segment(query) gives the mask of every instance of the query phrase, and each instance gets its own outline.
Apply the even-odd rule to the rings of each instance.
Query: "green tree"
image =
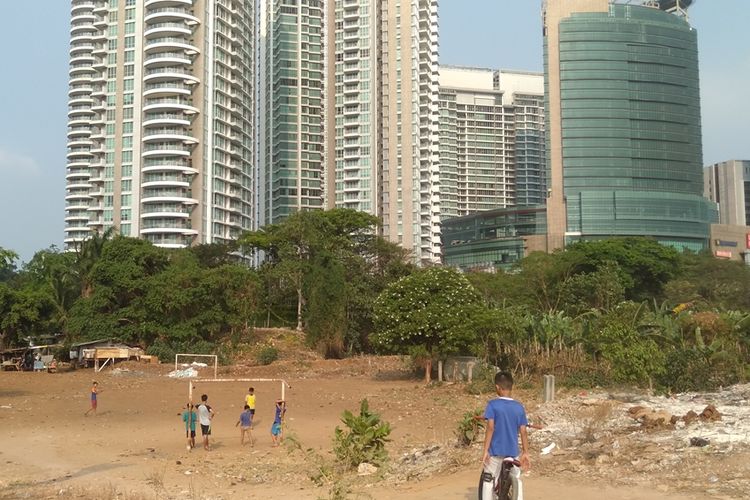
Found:
[[[380,295],[375,303],[376,330],[372,337],[372,344],[382,352],[404,353],[409,352],[424,361],[426,383],[430,380],[432,362],[435,357],[456,353],[469,353],[476,342],[476,336],[467,323],[467,319],[482,305],[480,297],[465,277],[450,268],[428,268],[416,272],[388,286]]]
[[[612,263],[616,263],[623,272],[625,290],[627,298],[638,301],[660,297],[665,284],[679,273],[681,261],[679,252],[652,239],[639,237],[629,237],[625,238],[615,238],[597,241],[582,241],[568,246],[566,253],[577,256],[577,272],[593,272]]]
[[[7,281],[15,274],[16,268],[16,264],[15,264],[19,257],[17,253],[11,250],[0,247],[0,282]]]
[[[93,278],[94,269],[103,252],[105,246],[107,242],[114,238],[118,234],[116,229],[113,225],[101,233],[97,231],[93,232],[91,236],[75,245],[75,251],[76,257],[74,267],[81,285],[81,296],[85,298],[89,297],[92,293],[93,289]]]

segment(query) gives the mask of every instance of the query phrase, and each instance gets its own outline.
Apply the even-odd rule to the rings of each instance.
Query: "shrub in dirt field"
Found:
[[[469,446],[475,442],[478,438],[481,430],[485,428],[485,422],[482,416],[484,411],[480,408],[474,409],[476,410],[466,412],[458,423],[456,433],[459,444],[463,446]]]
[[[262,365],[268,365],[275,361],[279,358],[279,350],[275,347],[270,345],[266,345],[260,349],[257,355],[257,361]]]
[[[379,414],[370,411],[367,400],[363,399],[360,404],[360,411],[358,416],[348,410],[344,411],[341,419],[346,429],[336,426],[334,438],[334,453],[338,462],[345,467],[356,467],[363,463],[368,463],[379,466],[387,460],[388,456],[385,446],[388,441],[391,430],[390,424],[382,420]]]

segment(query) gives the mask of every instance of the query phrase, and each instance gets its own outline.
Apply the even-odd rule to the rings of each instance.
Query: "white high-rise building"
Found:
[[[114,227],[123,235],[144,238],[159,246],[177,248],[197,243],[227,242],[252,226],[253,217],[254,91],[254,0],[72,0],[65,244],[69,247],[96,231]]]
[[[411,251],[415,262],[437,263],[441,259],[438,136],[438,31],[437,0],[337,0],[328,2],[326,9],[326,39],[330,41],[326,51],[327,102],[325,123],[326,203],[328,207],[344,207],[372,213],[381,219],[383,236]]]
[[[719,224],[729,225],[750,226],[750,160],[728,160],[704,168],[704,196],[719,206]]]
[[[441,214],[443,218],[462,216],[482,211],[513,206],[530,206],[543,204],[545,199],[545,172],[544,91],[543,74],[528,72],[452,66],[441,66],[440,71],[440,126]]]

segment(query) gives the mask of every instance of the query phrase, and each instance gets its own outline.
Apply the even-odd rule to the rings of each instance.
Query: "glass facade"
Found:
[[[536,236],[543,237],[546,233],[546,208],[542,206],[498,209],[444,220],[442,224],[442,231],[445,264],[463,269],[507,268],[525,256],[528,246],[525,238]]]
[[[575,13],[559,22],[560,106],[562,117],[562,151],[564,191],[567,202],[567,240],[596,239],[609,236],[632,235],[652,236],[667,244],[698,250],[705,248],[708,242],[710,222],[715,215],[713,206],[702,197],[703,188],[697,36],[685,19],[654,8],[611,3],[608,13]]]
[[[265,60],[267,80],[264,130],[266,135],[263,165],[266,194],[263,208],[262,223],[277,223],[294,212],[301,210],[321,209],[323,205],[323,126],[322,122],[323,104],[323,16],[322,3],[318,0],[266,0],[267,36]]]

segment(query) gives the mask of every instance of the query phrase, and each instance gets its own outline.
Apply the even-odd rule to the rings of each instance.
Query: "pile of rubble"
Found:
[[[532,430],[530,434],[533,449],[546,451],[537,460],[536,471],[551,475],[569,472],[585,473],[587,477],[633,485],[639,482],[660,486],[660,491],[697,489],[736,498],[739,491],[750,491],[750,453],[750,383],[713,393],[689,393],[670,396],[648,396],[633,394],[585,393],[541,405],[530,412],[535,424],[540,425],[542,430]]]

